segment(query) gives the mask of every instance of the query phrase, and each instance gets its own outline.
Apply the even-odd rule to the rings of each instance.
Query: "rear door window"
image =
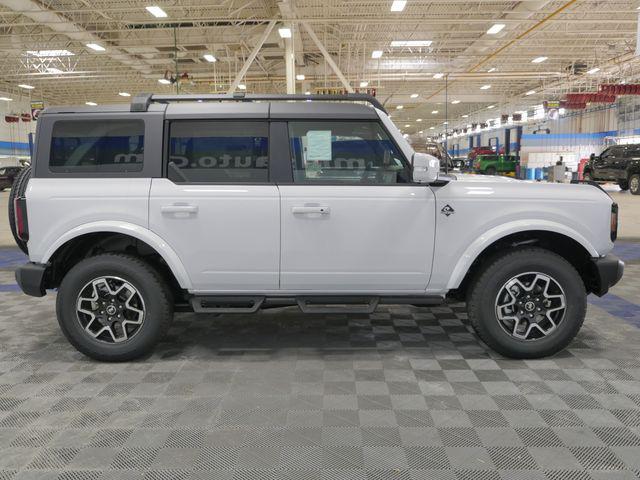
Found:
[[[168,178],[176,183],[263,183],[269,181],[268,162],[268,123],[264,121],[233,122],[216,120],[204,121],[174,121],[170,127]]]
[[[103,173],[120,172],[138,172],[142,170],[144,159],[144,122],[140,120],[85,120],[81,121],[59,121],[54,124],[52,136],[49,163],[49,167],[52,172],[68,173],[83,172]]]

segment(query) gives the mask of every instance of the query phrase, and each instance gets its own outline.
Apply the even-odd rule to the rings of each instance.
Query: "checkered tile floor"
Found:
[[[463,304],[436,308],[387,307],[371,315],[303,315],[294,309],[272,310],[248,317],[177,315],[170,334],[151,357],[134,363],[108,364],[91,361],[74,351],[60,334],[54,315],[54,295],[34,300],[8,289],[0,294],[0,480],[11,479],[366,479],[540,479],[563,480],[640,478],[640,329],[624,318],[624,307],[590,304],[586,325],[569,349],[556,357],[535,361],[508,361],[488,350],[469,329]],[[632,258],[629,273],[614,295],[633,305],[640,297],[640,268]],[[11,284],[12,260],[0,267],[0,284]]]

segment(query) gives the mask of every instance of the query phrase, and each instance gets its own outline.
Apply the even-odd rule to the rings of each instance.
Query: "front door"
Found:
[[[164,239],[177,253],[191,278],[194,292],[245,292],[277,290],[279,281],[280,219],[279,193],[277,187],[269,182],[268,163],[268,122],[262,121],[179,120],[170,124],[168,178],[153,179],[150,196],[149,215],[150,229]]]
[[[411,293],[424,292],[430,278],[434,241],[435,211],[435,196],[429,186],[412,184],[409,164],[378,122],[362,122],[290,121],[289,126],[294,184],[280,185],[282,225],[281,272],[281,289],[288,291],[312,291],[316,293]]]

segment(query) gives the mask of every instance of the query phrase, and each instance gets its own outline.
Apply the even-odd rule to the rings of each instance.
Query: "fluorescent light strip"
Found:
[[[62,74],[63,72],[63,71],[57,68],[53,67],[50,67],[46,68],[46,70],[48,73],[55,74]]]
[[[290,28],[284,27],[286,28],[280,28],[279,27],[278,32],[281,38],[291,38],[292,36],[292,32]]]
[[[373,52],[372,50],[371,58],[376,59],[378,59],[382,57],[383,53],[383,51],[379,50],[374,50]]]
[[[549,57],[544,56],[538,57],[532,60],[532,63],[542,63],[549,59],[547,58]]]
[[[368,86],[369,84],[369,82],[367,81],[361,81],[359,85],[361,87],[359,88],[364,88]]]
[[[1,98],[0,96],[0,101],[4,101],[9,102],[13,100],[11,98],[2,96]]]
[[[155,17],[160,18],[164,18],[168,16],[167,14],[161,7],[157,6],[148,6],[146,7],[145,7],[147,11],[153,15]]]
[[[29,90],[35,89],[35,87],[30,85],[24,84],[19,84],[18,87]]]
[[[72,56],[75,54],[67,50],[40,50],[36,51],[27,51],[28,55],[39,57],[55,57]]]
[[[390,42],[391,47],[426,47],[431,46],[433,42],[430,40],[398,40]]]
[[[392,3],[390,10],[392,12],[398,12],[403,11],[406,6],[407,0],[394,0]]]
[[[84,103],[87,105],[90,106],[97,106],[97,103],[90,101],[88,101]]]
[[[87,43],[86,46],[91,49],[95,51],[105,51],[106,49],[102,46],[98,44],[94,43]]]
[[[494,35],[502,31],[506,26],[505,24],[494,24],[487,32],[487,34],[492,35]]]
[[[214,55],[210,54],[204,54],[203,57],[207,62],[213,63],[217,61],[216,57]]]
[[[160,78],[159,80],[158,78],[158,82],[162,84],[166,85],[171,83],[170,80],[164,78]]]
[[[130,93],[126,92],[119,92],[118,95],[124,97],[130,97],[131,95]]]
[[[296,76],[296,80],[300,81],[304,81],[306,77],[305,76],[304,74],[297,74]]]

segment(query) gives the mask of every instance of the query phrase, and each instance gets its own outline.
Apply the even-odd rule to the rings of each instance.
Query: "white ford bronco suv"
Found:
[[[47,289],[57,289],[57,318],[66,337],[79,351],[98,360],[129,360],[150,352],[170,325],[175,310],[215,313],[252,313],[264,308],[297,306],[305,313],[345,312],[372,313],[379,304],[435,305],[452,299],[466,301],[470,322],[484,342],[501,354],[521,359],[551,355],[567,346],[584,323],[587,294],[603,295],[622,278],[624,264],[611,254],[617,231],[617,206],[601,188],[587,184],[546,184],[494,177],[443,174],[435,157],[414,152],[375,98],[358,94],[342,96],[270,95],[138,95],[130,105],[48,108],[39,116],[33,165],[14,184],[10,212],[14,234],[31,261],[16,271],[17,282],[27,295],[44,296]]]

